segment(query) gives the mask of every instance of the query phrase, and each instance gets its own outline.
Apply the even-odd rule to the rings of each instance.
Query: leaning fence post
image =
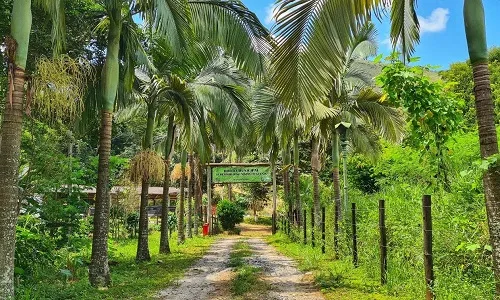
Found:
[[[307,217],[307,213],[306,209],[304,209],[303,218],[303,238],[304,244],[307,244],[307,223],[306,221]]]
[[[433,288],[434,277],[433,266],[432,241],[432,226],[431,203],[431,195],[424,195],[422,199],[423,219],[424,250],[424,262],[426,285],[427,285],[426,292],[426,299],[429,300],[434,299]]]
[[[379,220],[380,242],[380,260],[381,280],[381,284],[384,285],[387,283],[387,238],[386,234],[385,215],[385,200],[379,200]]]
[[[325,228],[325,217],[326,211],[325,207],[322,207],[322,221],[321,225],[322,241],[322,253],[325,254],[326,243]]]
[[[357,241],[356,222],[356,204],[354,203],[352,203],[352,232],[353,252],[353,261],[354,267],[358,267],[358,256]]]
[[[312,209],[311,207],[311,243],[312,247],[315,247],[315,238],[314,234],[315,228],[314,211],[313,207]]]

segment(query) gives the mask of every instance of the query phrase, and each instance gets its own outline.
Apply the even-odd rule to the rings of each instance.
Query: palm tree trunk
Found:
[[[179,204],[178,217],[178,244],[181,244],[185,242],[185,230],[184,226],[185,202],[184,204],[185,196],[185,180],[186,158],[187,154],[185,150],[183,150],[181,157],[181,167],[180,190]]]
[[[163,190],[162,205],[162,213],[160,235],[160,248],[159,252],[165,254],[170,253],[169,238],[169,217],[170,199],[169,195],[170,181],[170,167],[171,157],[173,152],[174,146],[175,132],[174,119],[172,115],[168,120],[167,137],[167,141],[165,144],[165,170]]]
[[[101,115],[101,124],[99,154],[98,177],[96,192],[96,197],[94,217],[94,222],[91,264],[89,268],[89,278],[91,285],[98,287],[103,286],[108,286],[110,283],[110,278],[108,262],[108,245],[109,215],[110,205],[108,185],[109,179],[109,160],[111,145],[112,114],[108,112],[103,111]]]
[[[311,164],[312,168],[313,188],[313,195],[314,213],[315,223],[317,227],[321,223],[320,206],[320,199],[319,180],[320,162],[319,153],[320,143],[317,137],[313,137],[312,141]]]
[[[332,162],[333,166],[332,170],[333,176],[333,192],[335,209],[334,224],[334,248],[336,256],[338,257],[338,250],[339,228],[339,224],[342,218],[341,211],[341,195],[340,178],[339,171],[340,163],[339,140],[339,136],[334,128],[333,134],[332,145]]]
[[[204,218],[206,218],[206,214],[203,213],[203,174],[204,176],[203,170],[203,166],[201,162],[200,157],[197,157],[197,162],[196,167],[198,171],[197,182],[197,193],[196,193],[198,204],[198,217],[201,223],[202,221],[203,223]]]
[[[291,197],[290,184],[290,175],[288,169],[289,166],[291,162],[290,161],[290,151],[288,147],[288,145],[283,151],[282,153],[285,170],[283,170],[283,178],[284,198],[288,205],[288,218],[290,223],[294,223],[293,214],[294,205],[293,197]]]
[[[301,224],[301,219],[300,215],[301,215],[300,191],[300,186],[299,165],[299,152],[298,139],[298,135],[299,134],[295,133],[294,138],[294,171],[293,175],[294,179],[294,196],[295,200],[296,218],[296,223],[299,227]]]
[[[193,156],[194,160],[194,169],[192,173],[194,181],[194,210],[193,215],[194,219],[193,223],[194,231],[194,235],[198,235],[199,233],[199,225],[201,214],[200,210],[202,201],[201,198],[201,192],[200,171],[199,164],[200,164],[198,156],[196,154]]]
[[[193,193],[194,175],[193,177],[194,169],[194,164],[193,157],[192,153],[190,153],[188,158],[190,167],[188,179],[188,195],[187,199],[188,203],[187,207],[188,211],[187,216],[187,234],[188,238],[192,238],[192,232],[193,218],[192,220],[193,211],[192,207]]]
[[[151,259],[149,251],[149,247],[148,242],[149,232],[148,228],[149,219],[146,208],[147,208],[149,197],[149,193],[150,181],[148,177],[142,179],[141,197],[140,208],[139,227],[138,244],[136,257],[136,261],[148,261]],[[143,151],[151,150],[152,146],[154,126],[156,113],[156,102],[152,101],[151,103],[148,103],[148,111],[146,132],[143,147]]]
[[[481,0],[465,0],[464,5],[464,12],[465,26],[469,53],[471,62],[473,66],[473,72],[476,114],[478,122],[478,128],[481,154],[482,160],[499,153],[498,146],[498,141],[495,124],[494,102],[492,98],[491,89],[490,74],[488,69],[486,36],[484,12],[484,8]],[[496,296],[500,298],[500,166],[494,165],[489,168],[485,173],[483,177],[484,192],[486,200],[486,208],[488,219],[490,238],[490,242],[492,246],[493,270],[494,270],[496,285]]]
[[[162,201],[162,210],[160,234],[160,247],[159,252],[165,254],[170,254],[169,237],[168,218],[170,203],[169,193],[170,181],[170,161],[167,157],[165,160],[165,170],[163,190]]]
[[[2,123],[0,151],[0,266],[0,299],[14,299],[14,268],[15,238],[17,218],[19,193],[18,186],[18,172],[20,161],[20,151],[22,131],[25,71],[31,26],[31,1],[16,0],[13,5],[11,30],[12,38],[7,38],[6,52],[8,57],[9,67],[9,86],[4,109]]]
[[[91,285],[97,287],[110,285],[110,277],[108,261],[108,241],[109,219],[109,209],[110,205],[108,185],[109,183],[109,160],[111,149],[112,119],[112,114],[117,92],[119,76],[119,62],[118,58],[121,32],[121,11],[118,9],[112,13],[113,17],[109,24],[108,39],[108,45],[106,55],[106,61],[103,67],[102,74],[102,103],[100,138],[99,144],[98,179],[96,190],[93,237],[92,248],[91,263],[89,269],[89,280]]]

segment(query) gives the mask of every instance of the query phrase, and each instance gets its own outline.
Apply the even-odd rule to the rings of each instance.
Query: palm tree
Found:
[[[11,34],[6,40],[6,55],[8,59],[8,94],[6,98],[6,103],[3,113],[2,123],[0,153],[0,232],[2,236],[0,243],[0,291],[0,298],[9,299],[14,297],[14,261],[15,239],[15,228],[17,220],[18,194],[18,172],[20,160],[20,149],[22,130],[24,96],[25,92],[24,88],[26,75],[25,73],[32,19],[32,0],[15,0],[13,3],[11,23]],[[54,53],[58,53],[64,48],[64,41],[63,37],[65,33],[63,7],[65,2],[61,0],[36,0],[35,4],[40,6],[49,13],[52,19],[53,27],[52,33],[53,37]]]
[[[120,62],[123,62],[124,76],[124,86],[131,89],[133,81],[133,73],[135,68],[134,59],[140,46],[132,37],[137,37],[137,27],[132,17],[135,13],[140,13],[145,21],[153,25],[153,30],[166,37],[176,55],[180,55],[192,33],[201,39],[212,40],[231,53],[237,63],[248,71],[257,73],[261,68],[261,55],[265,50],[266,46],[265,39],[269,35],[255,15],[249,12],[245,6],[238,2],[221,0],[217,1],[207,0],[190,1],[186,0],[177,1],[117,0],[104,0],[108,18],[102,23],[107,25],[108,33],[106,59],[102,73],[101,126],[100,132],[98,178],[96,197],[91,265],[89,271],[89,280],[93,286],[108,286],[110,281],[107,251],[109,204],[109,160],[111,145],[112,114],[115,104],[119,79]],[[120,43],[121,37],[129,36]],[[120,45],[125,45],[125,49],[120,49]],[[122,53],[125,59],[119,58]]]
[[[164,154],[165,170],[164,179],[162,201],[162,214],[161,218],[160,241],[160,247],[159,252],[165,254],[170,254],[169,235],[169,230],[168,226],[169,222],[168,217],[169,219],[170,197],[169,199],[170,177],[170,166],[171,160],[173,153],[175,137],[175,132],[174,117],[170,116],[168,120],[166,142],[165,141]]]
[[[464,13],[465,27],[470,59],[473,67],[473,77],[475,85],[474,89],[477,120],[481,154],[482,160],[498,154],[498,140],[495,123],[494,103],[492,98],[491,89],[490,75],[488,67],[488,55],[486,39],[484,8],[481,0],[464,0]],[[485,173],[483,177],[483,181],[491,244],[493,249],[492,253],[494,270],[496,282],[496,295],[500,297],[500,187],[500,167],[496,166],[491,166]]]

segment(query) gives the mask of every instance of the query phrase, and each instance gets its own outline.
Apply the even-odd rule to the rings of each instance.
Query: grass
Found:
[[[267,283],[260,279],[261,269],[257,267],[249,265],[245,258],[250,257],[252,253],[251,249],[246,241],[238,241],[230,254],[230,259],[229,266],[234,268],[236,275],[232,280],[230,289],[232,294],[235,299],[262,299],[262,293],[268,290],[269,286]]]
[[[334,260],[326,255],[321,254],[320,247],[313,248],[310,246],[294,242],[284,234],[280,232],[275,235],[267,237],[267,241],[283,254],[296,260],[300,270],[312,272],[315,281],[327,299],[378,300],[406,299],[403,297],[393,297],[388,295],[383,287],[379,285],[378,278],[372,278],[368,276],[366,271],[362,267],[354,268],[349,260]]]
[[[16,299],[49,299],[53,300],[64,299],[137,299],[151,298],[161,290],[165,288],[183,275],[186,269],[202,256],[213,242],[215,238],[199,237],[187,239],[185,244],[177,246],[174,235],[170,244],[172,253],[168,255],[158,254],[160,233],[156,232],[149,236],[149,245],[152,256],[150,262],[136,264],[135,259],[137,243],[136,239],[117,241],[110,241],[110,248],[113,254],[112,260],[116,262],[116,265],[111,266],[112,286],[106,289],[94,289],[89,285],[86,272],[74,281],[66,283],[49,275],[45,279],[35,283],[18,285]]]

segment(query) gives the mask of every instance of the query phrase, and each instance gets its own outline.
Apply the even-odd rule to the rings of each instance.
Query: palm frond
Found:
[[[34,0],[34,4],[42,8],[51,17],[52,23],[52,34],[53,55],[55,56],[61,54],[64,50],[66,46],[66,34],[65,15],[64,11],[65,7],[65,0]]]
[[[276,72],[274,79],[276,90],[286,105],[302,111],[307,114],[311,113],[312,109],[311,103],[319,97],[327,94],[330,89],[333,77],[337,75],[342,67],[342,59],[353,39],[352,32],[368,19],[372,11],[379,12],[388,1],[382,0],[347,1],[341,0],[303,0],[299,1],[283,0],[277,0],[277,22],[274,32],[276,36],[277,47],[273,54],[274,68]]]
[[[407,61],[415,51],[415,45],[420,41],[419,22],[415,8],[416,0],[393,0],[391,8],[391,26],[390,35],[393,46],[395,48],[399,45],[401,46],[401,50],[404,60]]]
[[[265,56],[269,51],[269,33],[259,20],[256,15],[245,7],[240,1],[230,0],[190,0],[188,1],[192,15],[192,20],[195,33],[200,40],[209,40],[223,47],[230,55],[235,60],[237,67],[243,70],[252,76],[258,76],[263,73],[265,66]]]

